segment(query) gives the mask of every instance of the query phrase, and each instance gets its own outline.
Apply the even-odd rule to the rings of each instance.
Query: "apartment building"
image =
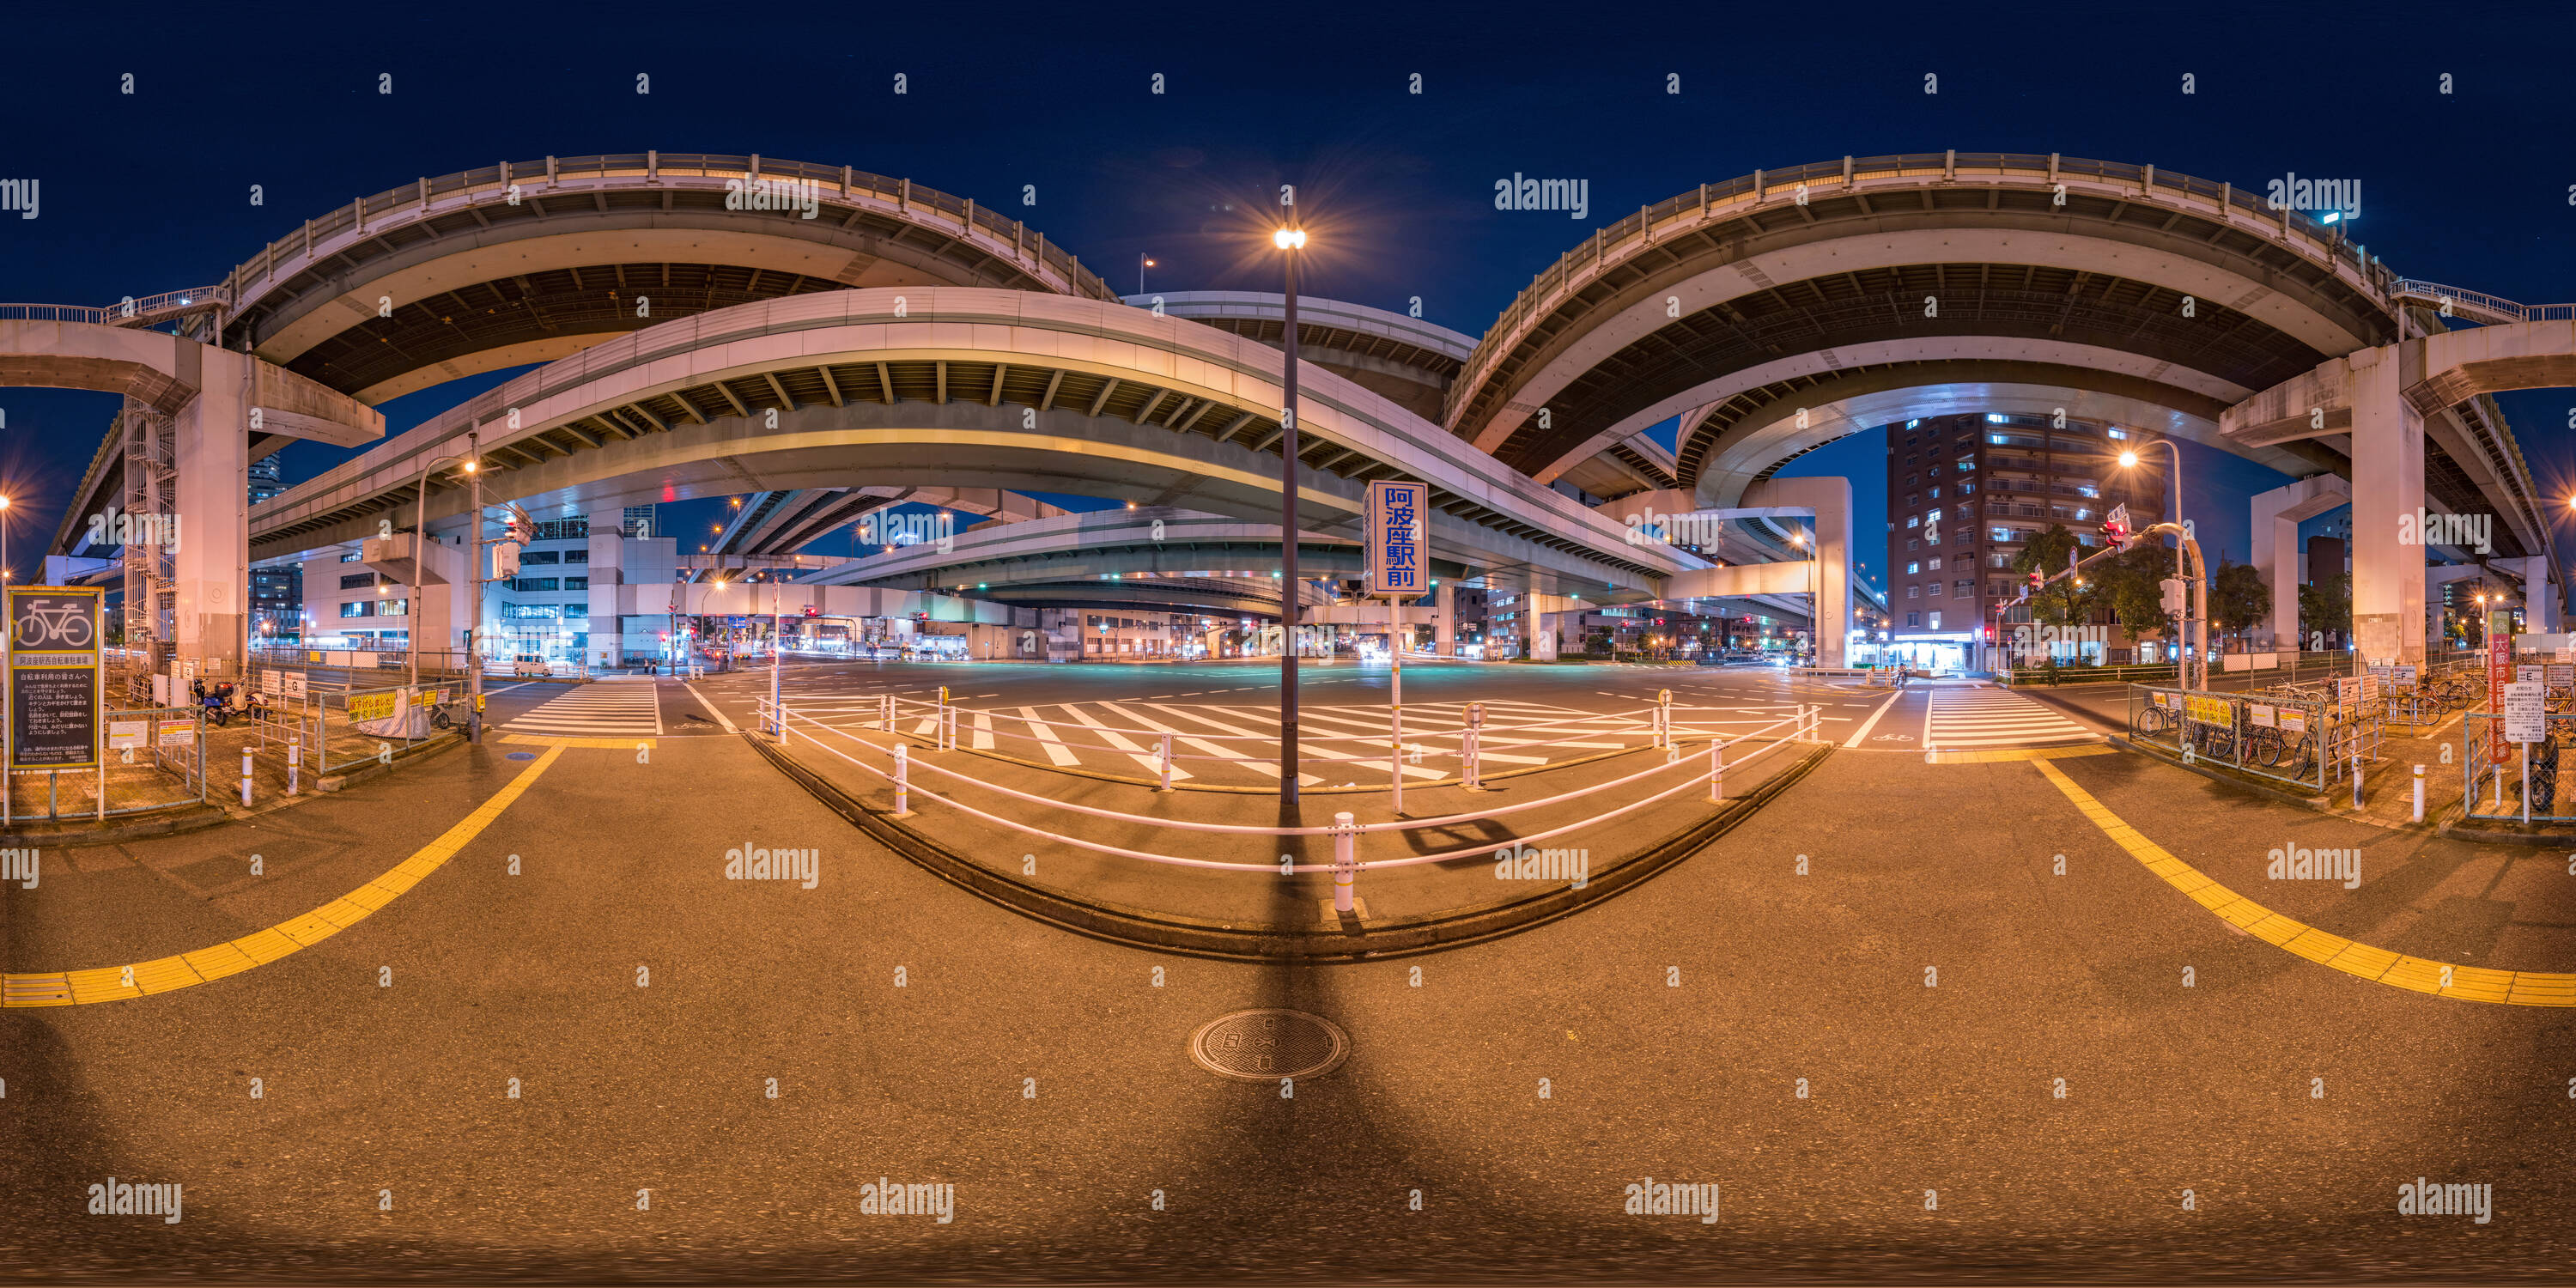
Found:
[[[2003,633],[2028,613],[2007,608],[2028,579],[2012,570],[2015,557],[2051,526],[2064,526],[2083,547],[2100,547],[2103,517],[2115,506],[2127,505],[2133,530],[2163,519],[2167,454],[2146,452],[2156,436],[2135,427],[2038,415],[1974,413],[1915,419],[1886,427],[1889,512],[1886,553],[1890,655],[1923,667],[1958,670],[1989,670],[1988,646],[2012,643]],[[2120,632],[2099,612],[2106,638],[2064,650],[2096,662],[2109,660]],[[2125,451],[2139,452],[2139,465],[2123,468],[2117,458]]]

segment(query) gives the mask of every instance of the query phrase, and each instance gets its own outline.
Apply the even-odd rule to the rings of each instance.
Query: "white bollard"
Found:
[[[2418,764],[2413,767],[2413,794],[2412,821],[2420,823],[2424,820],[2425,800],[2425,765]]]
[[[1159,753],[1160,791],[1168,792],[1173,790],[1172,782],[1173,768],[1172,734],[1167,731],[1160,735],[1159,744]]]
[[[1721,803],[1723,799],[1724,741],[1713,737],[1710,750],[1709,799],[1710,803]]]
[[[1339,811],[1335,816],[1334,857],[1334,906],[1337,913],[1354,912],[1356,866],[1355,849],[1356,838],[1354,814]]]
[[[1661,747],[1668,747],[1672,745],[1670,718],[1671,691],[1666,688],[1659,690],[1656,718],[1656,740],[1654,745]]]
[[[891,734],[894,729],[894,699],[891,693],[881,694],[881,726],[883,731]]]
[[[248,808],[252,803],[253,756],[252,751],[245,746],[242,755],[241,795],[242,804]]]
[[[1399,704],[1390,704],[1391,731],[1390,741],[1391,809],[1394,814],[1400,817],[1404,814],[1403,801],[1404,775],[1403,771],[1401,710]]]
[[[1470,703],[1467,712],[1467,723],[1462,735],[1461,758],[1461,775],[1463,788],[1472,791],[1482,791],[1480,775],[1480,750],[1481,730],[1484,714],[1482,703]]]
[[[909,746],[905,743],[897,743],[894,749],[895,817],[909,816],[908,799],[908,772]]]
[[[288,795],[293,796],[299,794],[299,785],[301,750],[300,737],[289,739],[287,746],[287,765],[289,777]]]

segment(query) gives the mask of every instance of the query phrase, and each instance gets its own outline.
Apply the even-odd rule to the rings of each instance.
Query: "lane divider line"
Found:
[[[35,1007],[98,1003],[130,999],[210,982],[266,964],[334,935],[386,906],[444,864],[500,816],[561,755],[561,746],[545,753],[444,834],[389,871],[348,894],[303,915],[233,941],[197,951],[126,966],[52,973],[0,975],[0,1007]]]
[[[2274,912],[2218,884],[2138,833],[2046,759],[2032,762],[2086,817],[2154,874],[2229,924],[2301,957],[2360,978],[2413,991],[2474,1001],[2533,1006],[2576,1007],[2576,974],[2501,970],[2452,964],[2406,956],[2339,937]]]
[[[1889,695],[1857,730],[1844,745],[1847,749],[1860,747],[1882,717],[1905,693],[1901,688]]]

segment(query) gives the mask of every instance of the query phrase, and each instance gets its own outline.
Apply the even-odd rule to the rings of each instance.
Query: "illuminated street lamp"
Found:
[[[1299,536],[1298,499],[1299,429],[1297,417],[1299,346],[1297,311],[1297,264],[1308,237],[1304,230],[1295,226],[1293,222],[1274,231],[1272,241],[1282,255],[1284,282],[1284,367],[1281,452],[1282,519],[1281,523],[1282,563],[1280,571],[1282,640],[1280,718],[1280,788],[1283,804],[1295,804],[1299,795],[1296,630],[1299,614]]]

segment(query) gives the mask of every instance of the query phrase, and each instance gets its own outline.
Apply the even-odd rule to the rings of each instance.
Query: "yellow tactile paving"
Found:
[[[2231,924],[2303,958],[2374,982],[2445,997],[2516,1005],[2576,1007],[2576,974],[2507,971],[2429,961],[2350,941],[2274,912],[2225,888],[2159,847],[2117,817],[2053,765],[2039,758],[2035,766],[2091,821],[2155,875]]]
[[[1932,756],[1933,763],[1985,763],[2034,761],[2118,754],[2115,748],[2099,745],[2065,747],[1946,751],[1934,750]]]
[[[57,1006],[121,1000],[158,993],[219,979],[273,961],[345,929],[381,908],[450,859],[515,801],[560,755],[560,745],[546,753],[438,839],[356,891],[312,911],[231,942],[185,954],[132,965],[57,973],[12,973],[0,977],[0,1004],[9,1007]]]

